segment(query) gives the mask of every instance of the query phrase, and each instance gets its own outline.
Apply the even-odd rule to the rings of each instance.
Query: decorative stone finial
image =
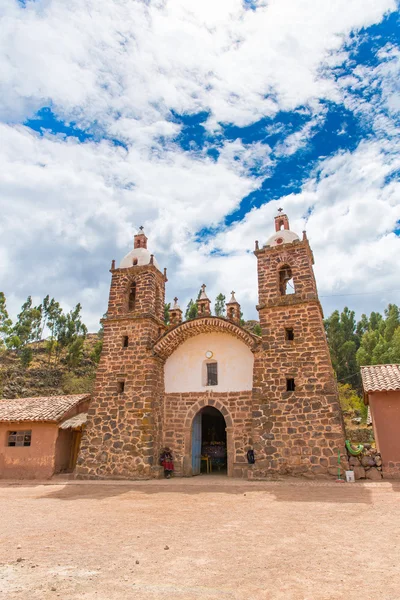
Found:
[[[231,321],[239,325],[240,325],[241,317],[241,310],[240,306],[235,297],[235,293],[233,290],[231,293],[231,297],[230,301],[226,304],[227,314],[227,318]]]
[[[150,256],[150,264],[153,265],[154,263],[154,256],[152,253]]]
[[[208,299],[207,295],[205,291],[206,290],[206,286],[204,283],[201,287],[201,292],[199,300],[208,300]]]
[[[255,251],[258,251],[259,249],[259,242],[257,239],[255,242]]]
[[[198,316],[207,316],[211,315],[211,304],[209,299],[207,296],[206,291],[205,293],[206,286],[204,283],[201,287],[201,291],[199,299],[197,300],[198,312]]]
[[[169,312],[170,316],[170,326],[174,326],[182,322],[182,311],[179,306],[178,303],[178,299],[176,296],[174,299],[174,304],[172,308],[171,308]]]
[[[111,265],[111,270],[114,270],[115,268],[115,259],[113,259]]]
[[[280,206],[280,208],[278,208],[278,212],[281,213],[283,212],[283,210]]]

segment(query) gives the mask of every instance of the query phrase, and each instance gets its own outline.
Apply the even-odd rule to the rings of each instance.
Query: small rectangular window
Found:
[[[293,341],[294,339],[294,332],[293,328],[286,328],[285,331],[285,339],[288,341]]]
[[[123,347],[126,348],[129,346],[129,338],[128,336],[124,336],[123,339]]]
[[[214,362],[212,363],[208,363],[207,366],[207,385],[209,386],[214,385],[218,385],[218,375],[217,364],[218,363]]]
[[[8,441],[7,445],[10,447],[16,447],[14,446],[23,447],[21,446],[27,447],[31,445],[31,430],[25,430],[23,431],[10,431],[8,434]]]
[[[294,378],[287,378],[286,381],[286,391],[295,391],[295,382]]]
[[[125,388],[125,381],[118,381],[117,386],[118,393],[123,393]]]

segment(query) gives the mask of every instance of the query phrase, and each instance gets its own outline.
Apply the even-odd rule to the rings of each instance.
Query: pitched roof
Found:
[[[361,371],[363,386],[365,392],[384,391],[395,391],[400,390],[400,365],[396,364],[389,364],[385,365],[381,365],[365,366],[361,367]]]
[[[74,429],[82,427],[82,425],[86,424],[88,415],[86,412],[82,412],[60,423],[59,428],[62,429],[70,429],[68,428]]]
[[[89,398],[90,394],[82,394],[78,395],[72,395],[45,397],[22,398],[10,399],[0,399],[0,421],[6,422],[17,421],[42,421],[57,422],[61,420],[65,414],[82,401]]]

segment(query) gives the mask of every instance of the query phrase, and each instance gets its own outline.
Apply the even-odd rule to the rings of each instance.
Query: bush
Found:
[[[95,373],[80,377],[71,372],[65,374],[62,379],[62,385],[63,393],[67,394],[71,394],[92,393],[95,377]]]
[[[361,398],[350,384],[344,384],[338,383],[338,388],[340,405],[343,412],[352,413],[358,412],[361,416],[364,422],[366,421],[368,409]]]
[[[31,364],[33,357],[33,353],[32,349],[28,346],[26,346],[21,350],[20,355],[20,360],[23,367],[26,368]]]

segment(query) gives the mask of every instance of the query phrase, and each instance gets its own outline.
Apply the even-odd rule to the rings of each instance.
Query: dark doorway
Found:
[[[208,458],[208,470],[212,473],[227,473],[227,440],[225,419],[220,411],[213,407],[207,406],[201,410],[202,428],[202,452],[201,471],[207,473],[207,460],[203,460]]]

